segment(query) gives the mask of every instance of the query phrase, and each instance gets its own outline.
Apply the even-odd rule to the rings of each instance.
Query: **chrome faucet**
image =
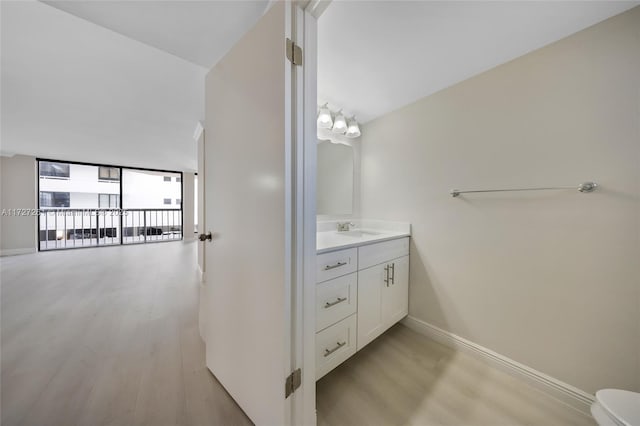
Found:
[[[355,223],[351,222],[337,222],[337,231],[340,232],[345,232],[350,230],[350,227],[355,226]]]

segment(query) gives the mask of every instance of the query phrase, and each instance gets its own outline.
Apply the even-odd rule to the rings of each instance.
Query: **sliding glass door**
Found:
[[[123,217],[123,244],[182,239],[182,174],[175,172],[163,172],[129,169],[123,169],[123,204],[128,214]]]
[[[182,240],[182,172],[127,168],[116,166],[47,160],[38,159],[39,223],[39,250],[48,250],[178,240]]]

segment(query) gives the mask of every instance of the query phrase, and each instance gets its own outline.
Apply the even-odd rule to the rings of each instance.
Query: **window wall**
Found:
[[[182,188],[180,172],[147,170],[105,165],[45,160],[38,160],[39,183],[39,230],[40,250],[161,241],[182,239]]]

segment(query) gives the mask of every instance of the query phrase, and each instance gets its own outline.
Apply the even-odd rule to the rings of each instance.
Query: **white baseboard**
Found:
[[[0,250],[0,256],[10,256],[26,254],[35,253],[37,250],[34,248],[23,248],[21,249],[8,249]]]
[[[528,384],[579,411],[590,416],[590,407],[595,397],[575,387],[495,352],[461,337],[414,317],[408,316],[401,322],[407,327],[446,346],[462,351],[528,383]]]

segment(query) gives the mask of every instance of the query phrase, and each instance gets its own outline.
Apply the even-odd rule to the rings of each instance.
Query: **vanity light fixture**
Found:
[[[348,128],[346,119],[343,114],[341,110],[336,113],[336,114],[332,130],[334,133],[341,134],[345,134]]]
[[[348,127],[345,136],[351,138],[356,138],[360,136],[361,136],[361,132],[359,128],[359,126],[356,120],[355,119],[355,115],[348,120]]]
[[[325,103],[318,107],[317,121],[318,139],[332,139],[333,142],[331,133],[337,136],[343,136],[349,138],[356,138],[361,136],[361,132],[358,123],[355,118],[355,116],[347,117],[341,109],[334,113],[333,114],[329,108],[328,103]]]
[[[318,128],[328,129],[332,129],[333,123],[331,113],[326,103],[320,107],[318,114],[317,120],[317,124]]]

